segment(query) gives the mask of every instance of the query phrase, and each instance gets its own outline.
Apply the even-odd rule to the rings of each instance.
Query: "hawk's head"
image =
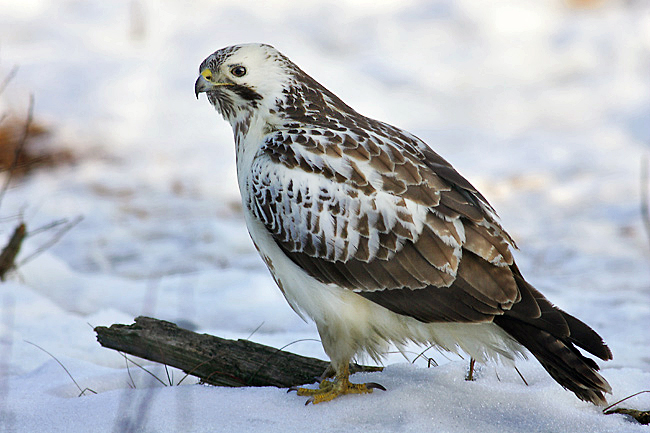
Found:
[[[233,123],[241,114],[253,111],[261,105],[274,103],[276,99],[282,95],[282,89],[286,84],[290,69],[291,62],[270,45],[256,43],[233,46],[221,49],[213,53],[202,62],[199,69],[200,75],[195,83],[195,93],[198,99],[199,93],[205,92],[209,101],[225,119]]]

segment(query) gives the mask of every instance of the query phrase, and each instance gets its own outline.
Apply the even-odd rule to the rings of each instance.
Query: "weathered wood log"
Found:
[[[204,383],[220,386],[274,386],[282,388],[311,383],[325,371],[329,363],[319,359],[301,356],[247,340],[230,340],[206,334],[199,334],[179,327],[171,322],[140,316],[135,319],[135,323],[131,325],[114,324],[107,328],[102,326],[94,328],[99,343],[105,347],[180,369],[189,374],[197,377]],[[350,372],[369,371],[381,371],[381,367],[361,366],[353,363]]]

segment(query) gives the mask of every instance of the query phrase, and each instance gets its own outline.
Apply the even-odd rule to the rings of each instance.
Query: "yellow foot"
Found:
[[[358,384],[352,383],[348,380],[347,376],[331,380],[324,380],[319,384],[319,388],[315,389],[295,387],[290,388],[289,391],[295,390],[299,396],[309,396],[310,398],[306,401],[305,405],[311,403],[315,404],[330,401],[337,397],[347,394],[361,394],[372,393],[374,389],[386,390],[382,385],[375,383]]]

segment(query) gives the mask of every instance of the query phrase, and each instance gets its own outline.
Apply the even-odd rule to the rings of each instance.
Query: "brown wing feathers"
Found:
[[[346,222],[345,231],[357,230],[362,238],[353,256],[347,262],[318,255],[318,249],[300,247],[295,239],[280,235],[281,222],[269,215],[276,209],[264,209],[263,213],[273,224],[266,226],[277,233],[276,240],[288,256],[306,272],[321,282],[336,284],[354,291],[360,295],[396,313],[412,317],[423,322],[494,322],[532,352],[554,379],[581,398],[598,404],[604,401],[603,393],[610,390],[609,385],[597,372],[596,363],[580,354],[574,344],[603,359],[611,359],[611,353],[598,334],[582,322],[555,307],[534,288],[524,280],[514,262],[510,249],[514,242],[495,220],[493,210],[483,196],[446,161],[432,151],[387,125],[377,123],[380,130],[395,134],[404,151],[400,152],[391,143],[382,147],[367,135],[357,141],[348,136],[338,139],[344,149],[335,156],[351,158],[352,175],[344,181],[362,189],[362,194],[374,194],[368,177],[354,161],[369,163],[380,175],[383,191],[423,205],[429,208],[422,230],[415,238],[406,226],[414,221],[405,210],[389,228],[380,213],[374,226],[362,215],[353,227]],[[331,167],[319,169],[332,181],[340,182],[344,178]],[[370,253],[369,240],[374,231],[380,242],[374,255]],[[328,153],[321,146],[312,146],[312,151]]]

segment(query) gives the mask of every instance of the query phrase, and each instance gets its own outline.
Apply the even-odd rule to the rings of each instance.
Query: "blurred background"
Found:
[[[462,380],[467,364],[456,357],[417,347],[387,357],[387,368],[377,380],[392,390],[348,405],[332,404],[313,413],[279,390],[169,387],[157,393],[148,375],[97,343],[92,326],[127,323],[141,313],[226,338],[244,338],[325,359],[316,330],[290,310],[252,245],[244,225],[236,179],[232,130],[203,98],[194,98],[193,87],[201,60],[222,47],[245,42],[270,43],[360,113],[396,125],[421,137],[483,192],[520,248],[515,257],[525,277],[555,303],[588,323],[604,337],[615,355],[602,371],[614,388],[613,401],[644,389],[650,373],[650,213],[648,181],[650,142],[650,2],[643,0],[315,0],[311,1],[125,0],[0,0],[0,280],[0,414],[0,431],[194,431],[247,431],[252,426],[283,426],[283,432],[304,431],[304,425],[324,425],[323,430],[356,431],[429,431],[434,424],[446,431],[549,431],[566,431],[580,424],[582,431],[639,431],[619,418],[604,417],[559,388],[535,361],[517,364],[532,386],[526,388],[511,367],[489,364],[471,385]],[[647,410],[648,399],[625,402]],[[162,378],[169,372],[145,363]]]
[[[635,348],[648,342],[643,332],[630,332],[629,323],[648,323],[650,286],[649,238],[643,223],[643,162],[650,149],[650,3],[643,0],[378,0],[306,1],[0,0],[0,149],[4,181],[13,173],[0,203],[0,245],[5,246],[21,220],[28,229],[9,279],[22,287],[8,292],[15,318],[12,336],[49,341],[59,354],[113,366],[104,352],[89,350],[97,344],[86,324],[109,324],[145,313],[218,334],[245,338],[255,330],[257,339],[279,345],[317,333],[289,310],[255,251],[244,226],[236,180],[232,131],[203,97],[197,102],[192,91],[200,62],[215,50],[237,43],[262,42],[273,45],[359,112],[414,132],[454,165],[486,195],[521,248],[517,259],[524,274],[557,304],[589,322],[611,342],[616,356],[613,364],[650,370],[650,357]],[[48,357],[16,343],[11,367],[21,373],[39,365]],[[318,343],[294,349],[323,356]],[[85,336],[71,343],[66,335],[72,331]],[[33,116],[25,137],[31,94]],[[608,315],[594,314],[604,305],[611,307]],[[23,312],[43,320],[22,320]],[[19,163],[12,158],[22,143]]]

